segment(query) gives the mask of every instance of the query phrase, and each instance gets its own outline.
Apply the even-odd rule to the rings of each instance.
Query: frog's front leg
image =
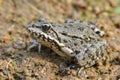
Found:
[[[41,44],[36,40],[35,39],[29,47],[28,47],[27,51],[29,51],[33,48],[37,47],[38,49],[39,54],[41,50]]]

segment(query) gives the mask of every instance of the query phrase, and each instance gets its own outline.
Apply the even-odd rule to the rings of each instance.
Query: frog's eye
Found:
[[[35,24],[30,25],[33,27],[35,27]]]
[[[43,24],[42,26],[42,30],[45,31],[47,31],[51,29],[51,25],[49,24]]]

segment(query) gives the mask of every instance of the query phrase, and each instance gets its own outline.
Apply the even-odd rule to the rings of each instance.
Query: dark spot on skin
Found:
[[[38,34],[34,32],[33,34],[35,38],[37,35]]]
[[[93,27],[89,27],[93,30],[97,29],[94,27]]]
[[[68,28],[68,26],[64,26],[64,28]]]
[[[66,43],[67,43],[67,40],[66,39],[62,40]]]
[[[67,35],[67,32],[63,31],[62,33],[63,35]]]
[[[83,21],[81,20],[78,22],[83,23]]]
[[[52,46],[54,46],[56,44],[53,42],[51,42]]]
[[[42,38],[43,36],[43,41],[47,40],[46,39],[46,38],[43,34]]]
[[[80,27],[77,29],[83,32],[84,30],[84,28],[82,27]]]
[[[83,57],[82,60],[85,60],[85,57]]]
[[[56,49],[60,49],[57,43],[53,40],[51,43],[53,44],[51,45],[56,47]]]
[[[39,19],[38,22],[44,22],[46,20],[44,19]]]
[[[83,45],[83,47],[87,48],[87,45]]]
[[[95,32],[98,34],[100,34],[100,31]]]
[[[32,32],[31,29],[28,29],[29,32]]]
[[[38,37],[42,37],[41,36],[40,32]]]
[[[39,34],[35,33],[36,36],[39,36],[37,35]]]
[[[77,44],[79,43],[74,43],[75,46],[79,45]]]
[[[69,27],[73,27],[73,24],[68,24]]]
[[[59,36],[58,38],[59,42],[61,42],[61,38]]]
[[[74,21],[72,20],[65,20],[64,24],[65,23],[74,23]]]
[[[76,50],[74,51],[77,55],[78,54],[81,52]]]
[[[83,41],[81,41],[81,46],[83,43]]]
[[[86,54],[87,52],[89,57],[92,55],[89,55],[91,52],[87,47],[87,51],[86,49],[85,52]]]
[[[47,40],[50,42],[52,42],[52,41],[48,36]]]
[[[87,39],[88,38],[87,35],[82,35],[84,39]]]
[[[41,35],[41,37],[40,37],[43,41],[44,39],[44,35]]]

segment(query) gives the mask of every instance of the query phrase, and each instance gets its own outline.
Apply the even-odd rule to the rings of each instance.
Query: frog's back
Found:
[[[88,67],[93,65],[104,56],[105,56],[106,50],[106,41],[102,40],[100,36],[93,31],[89,26],[93,25],[91,23],[91,25],[86,22],[75,22],[73,23],[67,23],[61,24],[55,23],[57,24],[52,24],[54,28],[54,30],[58,32],[58,35],[60,38],[61,43],[63,43],[69,48],[73,50],[75,55],[74,58],[75,56],[76,60],[80,66],[83,66]]]
[[[41,20],[33,24],[36,28],[32,27],[32,33],[38,33],[44,36],[44,38],[45,39],[41,39],[42,37],[41,35],[37,36],[38,40],[44,45],[50,48],[54,51],[59,54],[66,55],[66,53],[68,57],[72,57],[71,56],[75,58],[76,62],[77,63],[81,66],[88,67],[93,65],[105,55],[106,51],[106,45],[107,47],[106,41],[102,40],[102,38],[94,31],[101,31],[98,29],[94,27],[97,27],[93,24],[90,24],[90,23],[77,20],[78,21],[73,21],[62,23],[50,23]],[[44,32],[44,30],[42,29],[43,27],[47,28],[48,27],[49,29],[49,26],[53,27]],[[60,46],[60,43],[64,44],[64,46]],[[54,43],[55,45],[52,44]],[[44,33],[44,35],[42,34]],[[37,32],[36,30],[37,29]],[[68,51],[70,52],[67,52]]]

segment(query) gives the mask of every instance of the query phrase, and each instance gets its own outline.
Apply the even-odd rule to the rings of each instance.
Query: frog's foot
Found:
[[[82,67],[78,69],[77,75],[78,77],[83,76],[81,77],[86,77],[85,74],[85,70],[84,72],[85,68],[86,67]]]
[[[77,73],[78,76],[81,74],[84,69],[84,67],[83,67],[79,68],[79,69]]]
[[[39,54],[41,50],[41,44],[36,40],[35,39],[29,47],[28,47],[27,51],[29,51],[34,48],[37,47],[38,49]]]
[[[59,71],[58,71],[61,76],[70,75],[71,71],[70,73],[70,67],[67,67],[67,65],[61,64],[59,68]]]
[[[59,68],[59,71],[60,75],[65,75],[63,76],[72,74],[72,70],[71,72],[72,68],[73,70],[77,70],[78,69],[78,65],[74,64],[67,65],[65,64],[63,65],[62,63]]]

